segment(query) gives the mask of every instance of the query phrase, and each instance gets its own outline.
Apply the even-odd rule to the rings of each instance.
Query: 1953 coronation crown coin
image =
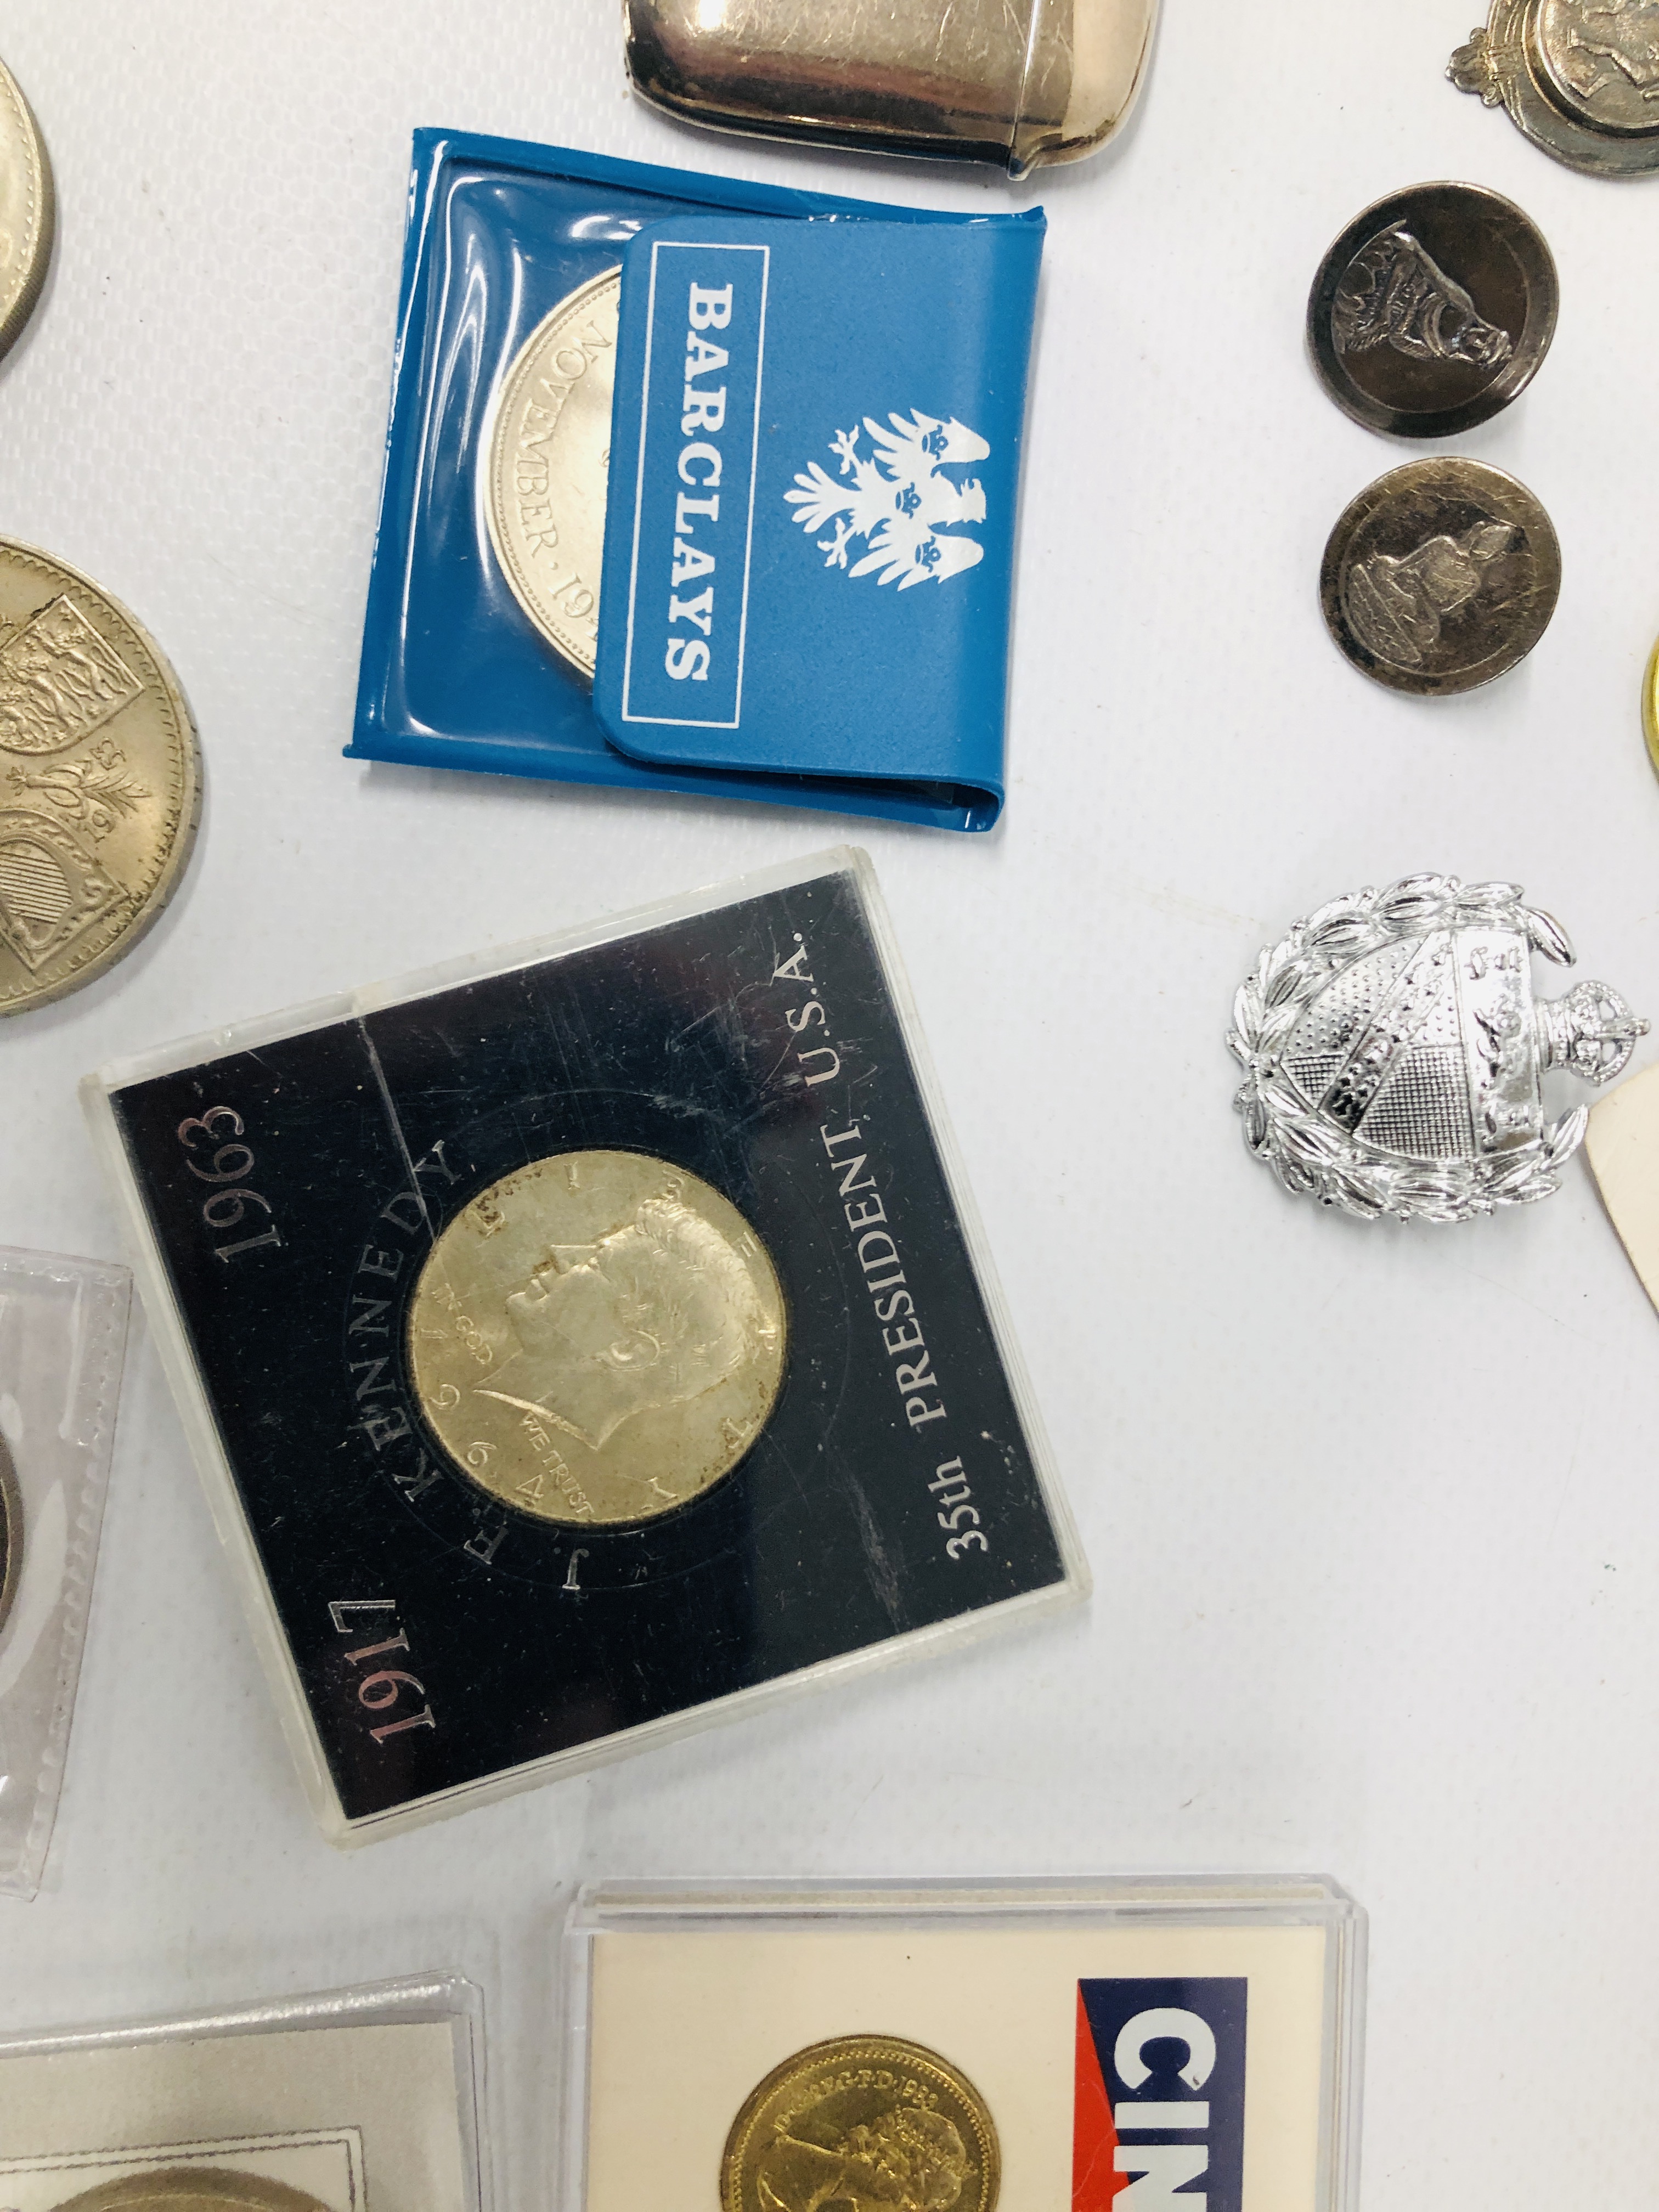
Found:
[[[507,373],[497,405],[489,449],[488,524],[496,556],[520,606],[547,641],[581,675],[592,678],[597,655],[598,614],[605,521],[621,270],[614,269],[571,292],[532,331]]]
[[[1460,89],[1478,95],[1489,108],[1502,106],[1524,135],[1564,164],[1590,173],[1615,177],[1644,174],[1659,168],[1659,0],[1492,0],[1487,25],[1455,53],[1446,73]]]
[[[418,1279],[407,1323],[410,1370],[423,1414],[459,1469],[503,1503],[541,1520],[586,1525],[652,1520],[705,1492],[742,1459],[769,1419],[782,1376],[787,1335],[782,1292],[769,1255],[738,1210],[700,1177],[640,1153],[572,1151],[536,1162],[491,1185],[443,1230]]]
[[[1554,263],[1542,235],[1520,209],[1495,192],[1460,183],[1424,184],[1380,200],[1355,218],[1328,250],[1316,279],[1308,307],[1308,340],[1317,373],[1329,394],[1350,416],[1371,428],[1404,437],[1449,436],[1482,422],[1507,405],[1528,384],[1547,352],[1557,319],[1558,286]]]
[[[38,301],[47,273],[55,231],[55,196],[50,160],[33,115],[14,77],[0,64],[0,356],[9,350],[20,335]]]
[[[1358,495],[1340,517],[1325,549],[1320,582],[1322,610],[1334,640],[1352,665],[1387,688],[1419,696],[1455,694],[1480,687],[1511,669],[1532,650],[1549,623],[1559,595],[1561,569],[1559,543],[1546,512],[1528,489],[1499,470],[1459,458],[1412,462],[1381,477]]]
[[[773,2071],[753,2090],[732,2125],[721,2163],[721,2212],[812,2212],[830,2204],[855,2212],[994,2212],[1000,2183],[1000,2151],[995,2126],[984,2100],[966,2075],[934,2051],[896,2038],[869,2034],[834,2038],[799,2051]]]
[[[160,915],[181,878],[198,821],[201,792],[196,732],[174,675],[153,640],[118,601],[65,563],[25,546],[0,539],[0,1015],[45,1005],[92,980],[132,948]]]
[[[23,1538],[22,1504],[11,1461],[3,1437],[0,1437],[0,1630],[3,1626],[15,1596],[21,1570]]]
[[[1331,901],[1266,950],[1236,996],[1229,1047],[1248,1072],[1236,1098],[1248,1150],[1276,1174],[1285,1189],[1358,1216],[1455,1221],[1548,1196],[1559,1187],[1559,1169],[1583,1141],[1589,1109],[1581,1106],[1547,1121],[1541,1084],[1554,1071],[1601,1085],[1622,1072],[1647,1026],[1607,985],[1587,981],[1556,1001],[1534,998],[1530,971],[1533,952],[1566,965],[1575,958],[1565,933],[1548,915],[1523,906],[1520,886],[1425,874]]]

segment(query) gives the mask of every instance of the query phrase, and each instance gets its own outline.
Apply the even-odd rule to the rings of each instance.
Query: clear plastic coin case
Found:
[[[1089,1580],[948,1131],[886,914],[866,856],[845,848],[573,933],[222,1031],[88,1078],[82,1098],[126,1224],[157,1341],[313,1808],[331,1840],[359,1842],[908,1656],[919,1656],[1081,1600]]]
[[[57,1810],[88,1620],[125,1349],[131,1279],[125,1267],[0,1248],[0,1893],[30,1899],[39,1887]]]
[[[994,2207],[1201,2207],[1211,2212],[1352,2212],[1357,2203],[1365,1915],[1329,1878],[1287,1875],[945,1882],[618,1882],[585,1888],[569,1914],[564,1941],[564,2143],[558,2212],[629,2212],[646,2203],[741,2212],[801,2212],[821,2203],[992,2212]],[[650,2084],[649,2125],[641,2125],[641,2084]]]
[[[436,1974],[173,2018],[10,2036],[0,2041],[0,2201],[12,2212],[53,2212],[79,2203],[86,2212],[130,2212],[167,2203],[181,2212],[490,2212],[490,2173],[483,2118],[483,2008],[481,1990],[461,1977]]]

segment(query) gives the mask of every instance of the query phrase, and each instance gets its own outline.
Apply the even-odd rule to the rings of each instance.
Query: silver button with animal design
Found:
[[[1552,1118],[1545,1108],[1545,1079],[1558,1073],[1601,1085],[1623,1071],[1647,1025],[1609,986],[1586,981],[1556,1001],[1534,997],[1530,962],[1535,951],[1564,966],[1575,959],[1567,934],[1549,915],[1524,906],[1520,885],[1422,873],[1331,901],[1265,950],[1236,995],[1229,1047],[1248,1072],[1236,1098],[1248,1150],[1276,1174],[1285,1188],[1358,1216],[1455,1221],[1548,1196],[1559,1187],[1560,1168],[1583,1139],[1589,1109],[1580,1103]]]
[[[1356,497],[1340,516],[1328,541],[1320,576],[1322,608],[1330,634],[1350,663],[1384,687],[1420,696],[1455,694],[1480,687],[1513,668],[1542,637],[1559,596],[1560,548],[1547,514],[1527,488],[1503,471],[1465,459],[1438,458],[1412,462],[1383,476]]]
[[[1518,207],[1496,192],[1462,183],[1434,182],[1412,187],[1372,204],[1348,225],[1325,255],[1309,300],[1306,334],[1315,365],[1328,394],[1351,417],[1375,430],[1408,438],[1438,438],[1461,433],[1495,415],[1525,389],[1543,361],[1555,329],[1559,293],[1554,262],[1542,234]]]
[[[1563,164],[1589,173],[1612,177],[1641,175],[1659,169],[1659,0],[1492,0],[1488,21],[1453,56],[1446,74],[1460,90],[1479,96],[1487,107],[1502,106],[1522,134]]]

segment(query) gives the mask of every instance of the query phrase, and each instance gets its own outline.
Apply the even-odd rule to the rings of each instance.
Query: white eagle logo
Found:
[[[940,581],[969,569],[983,558],[983,546],[958,527],[986,520],[986,495],[976,478],[958,483],[941,472],[943,467],[982,461],[992,451],[988,442],[957,420],[941,422],[913,409],[909,418],[890,414],[890,431],[867,416],[862,425],[874,448],[869,459],[859,453],[860,428],[838,433],[830,443],[847,484],[838,483],[817,462],[798,474],[784,497],[796,510],[794,520],[808,532],[833,526],[833,537],[817,541],[829,567],[848,568],[848,544],[861,538],[868,549],[849,568],[854,577],[876,572],[882,585],[897,581],[901,592],[931,579]]]

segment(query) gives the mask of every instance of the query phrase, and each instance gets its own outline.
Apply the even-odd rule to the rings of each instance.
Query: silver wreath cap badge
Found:
[[[1546,1123],[1540,1079],[1554,1069],[1601,1085],[1622,1071],[1648,1027],[1608,986],[1587,981],[1558,1000],[1535,1000],[1531,983],[1534,951],[1566,966],[1575,955],[1559,923],[1522,903],[1521,886],[1422,874],[1331,901],[1266,950],[1236,996],[1229,1046],[1249,1072],[1235,1100],[1249,1152],[1273,1169],[1286,1189],[1361,1216],[1454,1221],[1547,1196],[1559,1188],[1558,1170],[1582,1142],[1589,1112],[1583,1105]]]

